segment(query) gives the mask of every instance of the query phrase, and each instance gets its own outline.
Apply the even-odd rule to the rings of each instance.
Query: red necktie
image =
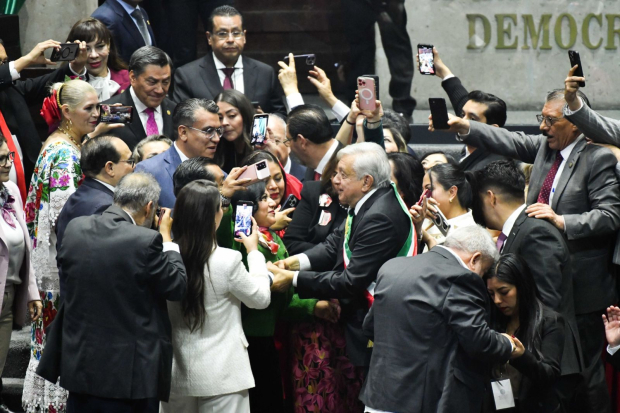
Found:
[[[563,160],[562,154],[558,151],[556,155],[556,160],[552,165],[544,181],[538,197],[537,202],[540,203],[549,204],[549,200],[551,191],[553,184],[555,178],[558,170]]]
[[[222,70],[226,76],[224,80],[223,87],[224,90],[234,89],[233,83],[232,80],[232,75],[235,69],[236,68],[224,68]]]
[[[18,152],[7,124],[1,112],[0,113],[0,130],[5,137],[7,142],[7,145],[10,151],[15,153],[14,164],[15,169],[17,177],[17,182],[21,197],[22,197],[22,204],[25,204],[27,194],[26,192],[25,175],[22,162]]]
[[[317,172],[315,172],[314,175],[314,181],[319,181],[321,178],[321,174]]]

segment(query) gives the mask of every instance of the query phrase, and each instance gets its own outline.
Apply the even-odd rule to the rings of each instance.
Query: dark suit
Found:
[[[304,166],[292,160],[291,161],[290,175],[291,175],[297,178],[300,182],[304,182],[305,180],[305,176],[307,168]]]
[[[312,271],[300,271],[297,280],[297,292],[301,298],[340,299],[342,310],[342,318],[346,323],[347,351],[352,363],[357,366],[368,366],[370,352],[367,347],[368,341],[362,333],[362,323],[368,308],[364,292],[376,278],[379,269],[383,263],[396,256],[409,236],[411,219],[402,209],[391,187],[379,189],[366,200],[353,220],[349,242],[349,248],[352,254],[348,265],[345,269],[343,255],[344,223],[322,243],[305,252],[311,264]]]
[[[304,178],[304,182],[310,182],[315,180],[315,169],[310,168],[306,166],[306,170]],[[335,151],[333,155],[331,156],[335,156],[343,147],[343,146],[338,140],[337,142],[337,146]]]
[[[106,0],[103,4],[92,13],[92,17],[96,18],[106,25],[110,31],[119,54],[125,62],[129,63],[132,54],[138,49],[146,44],[136,24],[128,13],[119,3],[120,0]],[[148,15],[144,9],[140,8],[146,22],[153,47],[156,46],[155,37],[149,21]]]
[[[319,198],[324,192],[319,181],[311,181],[304,184],[301,194],[301,199],[296,209],[292,220],[287,228],[283,240],[289,254],[295,254],[302,253],[325,241],[327,236],[339,228],[346,219],[347,215],[347,210],[340,205],[337,197],[331,197],[332,201],[330,205],[321,207],[319,204]],[[325,225],[319,225],[321,213],[330,214],[331,218],[329,222]]]
[[[606,352],[607,360],[616,370],[620,370],[620,352],[617,351],[617,352],[612,355]]]
[[[214,99],[223,89],[213,58],[213,54],[210,52],[203,57],[179,68],[175,71],[174,80],[173,100],[178,103],[189,98],[195,98]],[[282,98],[284,94],[273,68],[263,63],[241,55],[243,66],[244,95],[251,101],[257,101],[265,113],[279,112],[286,114]]]
[[[181,163],[181,159],[174,145],[162,153],[137,164],[134,172],[145,172],[149,173],[155,177],[161,187],[161,191],[159,201],[159,206],[167,208],[173,208],[176,200],[174,193],[173,175],[177,168]]]
[[[484,399],[489,363],[503,363],[509,359],[512,349],[510,341],[488,327],[489,301],[485,284],[480,276],[463,267],[450,252],[442,247],[436,247],[429,252],[415,257],[403,257],[390,260],[380,268],[375,289],[375,300],[364,322],[364,332],[375,340],[370,367],[360,397],[366,406],[385,411],[408,413],[479,413]]]
[[[125,106],[130,106],[134,107],[134,113],[132,123],[124,126],[124,127],[111,130],[108,135],[116,136],[123,140],[132,151],[139,142],[146,137],[146,132],[136,108],[129,89],[122,93],[114,96],[101,103],[108,104],[120,103]],[[161,133],[173,140],[176,138],[176,132],[173,127],[172,116],[176,104],[167,98],[164,98],[160,108],[163,119],[163,130]]]
[[[66,277],[66,294],[62,307],[49,332],[45,353],[36,372],[54,383],[60,374],[61,386],[72,394],[92,396],[98,398],[142,400],[156,398],[167,402],[170,390],[172,361],[171,326],[168,316],[166,300],[179,302],[185,294],[187,278],[181,255],[174,251],[163,252],[162,236],[158,232],[132,224],[130,216],[116,205],[112,205],[103,214],[77,218],[69,223],[58,258],[59,265]]]

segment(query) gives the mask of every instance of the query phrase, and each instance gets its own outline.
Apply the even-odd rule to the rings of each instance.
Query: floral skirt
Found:
[[[346,341],[344,333],[344,328],[341,324],[318,320],[314,322],[292,324],[291,332],[292,369],[294,388],[295,413],[317,412],[326,413],[363,413],[364,406],[359,399],[359,395],[363,381],[363,373],[351,363],[346,352]]]
[[[36,371],[46,343],[46,330],[56,316],[59,305],[59,292],[56,290],[40,291],[43,307],[43,313],[41,318],[36,322],[31,324],[31,350],[30,359],[25,378],[22,402],[24,410],[29,413],[60,413],[65,412],[68,393],[65,389],[61,388],[58,383],[54,384],[37,375]]]

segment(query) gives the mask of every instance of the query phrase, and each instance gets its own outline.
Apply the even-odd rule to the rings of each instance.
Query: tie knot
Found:
[[[556,162],[561,162],[563,159],[563,157],[560,151],[559,150],[556,154]]]
[[[142,13],[140,9],[135,9],[130,15],[136,19],[142,20],[143,18],[143,17]]]
[[[151,107],[147,108],[143,111],[143,112],[149,115],[155,114],[154,113],[154,108],[149,108]]]
[[[349,209],[348,214],[350,217],[354,217],[355,215],[355,210],[353,209]]]
[[[502,232],[498,237],[498,242],[502,242],[506,240],[507,239],[507,235]]]
[[[235,68],[223,68],[225,69],[221,69],[227,77],[231,77],[233,73],[235,70]]]

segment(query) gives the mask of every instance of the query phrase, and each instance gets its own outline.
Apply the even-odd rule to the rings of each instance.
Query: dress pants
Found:
[[[10,345],[10,341],[12,333],[13,321],[13,308],[15,289],[13,284],[9,284],[5,286],[2,308],[0,311],[0,375],[1,377],[5,365]]]
[[[169,403],[161,402],[161,413],[250,413],[249,393],[247,389],[239,392],[209,397],[191,397],[170,395]]]
[[[90,395],[69,392],[66,409],[67,413],[159,413],[159,401],[156,399],[119,399],[103,398]]]

